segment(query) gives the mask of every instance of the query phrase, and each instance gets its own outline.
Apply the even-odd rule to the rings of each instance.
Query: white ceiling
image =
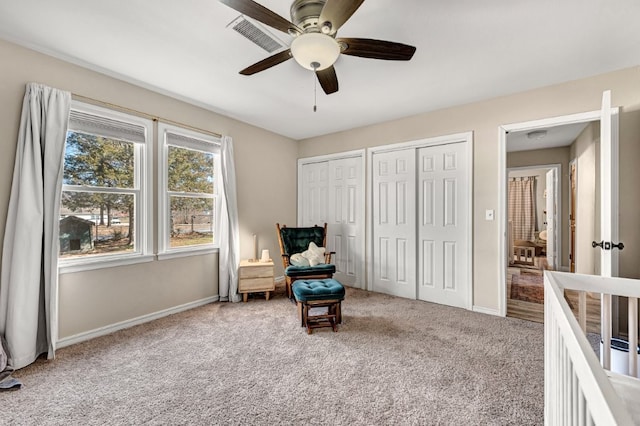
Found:
[[[411,62],[392,62],[359,58],[342,55],[335,66],[341,91],[328,96],[318,89],[318,112],[313,112],[314,75],[291,60],[253,76],[239,76],[238,71],[270,55],[226,26],[240,14],[216,0],[121,0],[99,1],[75,0],[0,0],[0,37],[175,97],[297,140],[585,77],[640,64],[639,0],[482,0],[366,0],[339,32],[338,36],[384,39],[417,46],[417,51]],[[261,4],[289,19],[290,0],[259,0]],[[273,30],[282,40],[291,40],[286,34]]]
[[[590,123],[573,123],[575,124],[560,125],[543,129],[509,132],[507,139],[507,152],[524,151],[559,147],[570,146],[587,126]],[[547,132],[537,138],[535,133],[528,136],[532,132],[542,132]]]

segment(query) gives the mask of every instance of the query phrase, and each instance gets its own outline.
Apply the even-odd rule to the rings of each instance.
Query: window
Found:
[[[161,255],[168,256],[194,254],[194,252],[211,251],[216,245],[216,229],[219,206],[217,202],[219,176],[220,143],[219,139],[209,135],[161,123],[158,128],[162,146],[159,169],[160,206],[159,217],[159,251]]]
[[[71,109],[66,142],[60,212],[60,263],[62,271],[89,269],[149,259],[151,253],[150,222],[149,160],[152,135],[152,122],[138,117],[74,101]]]

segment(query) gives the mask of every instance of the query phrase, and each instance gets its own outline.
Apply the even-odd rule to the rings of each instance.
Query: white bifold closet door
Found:
[[[300,191],[299,208],[301,208],[302,223],[297,224],[300,226],[305,227],[317,225],[321,226],[327,221],[329,180],[329,171],[328,162],[314,163],[306,164],[302,167],[301,178],[302,191]],[[289,227],[294,226],[294,224],[288,224]]]
[[[374,153],[373,158],[372,203],[373,215],[373,290],[408,298],[414,298],[454,306],[469,308],[469,224],[469,196],[467,147],[465,143],[450,144],[403,149],[396,151]]]
[[[468,280],[469,257],[468,226],[469,217],[468,196],[468,167],[466,155],[466,147],[463,142],[418,149],[418,209],[419,213],[418,228],[418,299],[459,307],[467,308],[469,303]]]
[[[363,193],[362,156],[356,156],[301,164],[300,215],[301,220],[298,226],[308,226],[328,224],[327,235],[327,250],[335,252],[331,261],[337,266],[334,278],[346,286],[364,287],[364,200]]]
[[[373,155],[373,266],[373,275],[372,280],[373,290],[406,298],[416,299],[416,200],[415,149],[377,153]]]
[[[329,189],[327,246],[329,250],[335,251],[334,260],[336,267],[335,278],[343,284],[350,286],[361,286],[358,281],[364,255],[362,251],[362,236],[358,237],[358,228],[362,220],[360,212],[364,207],[359,197],[362,191],[362,157],[353,157],[329,161]]]

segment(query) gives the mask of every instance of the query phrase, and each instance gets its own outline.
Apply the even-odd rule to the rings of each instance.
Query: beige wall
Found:
[[[561,223],[561,256],[559,264],[563,267],[569,267],[569,225],[568,221],[569,197],[569,178],[568,174],[569,152],[569,147],[560,147],[562,148],[543,149],[537,150],[512,152],[507,154],[507,168],[540,165],[561,164],[561,179],[560,183],[561,191],[561,212],[559,216]],[[546,181],[542,184],[546,187]]]
[[[0,239],[3,239],[21,109],[26,83],[34,81],[87,97],[110,103],[202,129],[233,136],[238,186],[238,201],[242,258],[252,257],[253,252],[252,234],[258,234],[260,248],[268,248],[275,256],[279,252],[275,229],[275,222],[295,223],[296,217],[295,209],[297,145],[295,141],[174,99],[12,44],[0,40],[0,145],[2,152],[0,159]],[[60,279],[60,322],[59,336],[64,338],[217,295],[217,254],[176,259],[62,275]],[[280,264],[276,263],[276,275],[283,275]]]
[[[499,142],[498,129],[500,125],[522,122],[600,109],[602,91],[612,89],[613,104],[622,108],[620,119],[620,232],[624,239],[625,249],[620,256],[620,271],[622,276],[640,278],[640,229],[638,225],[637,212],[640,205],[640,192],[637,184],[640,180],[640,84],[640,66],[598,76],[471,104],[430,112],[406,118],[301,141],[299,149],[299,157],[306,157],[469,131],[474,132],[474,195],[473,302],[476,307],[491,310],[499,310],[500,270],[499,242],[500,238],[500,214],[496,221],[485,221],[483,212],[487,209],[499,210]]]

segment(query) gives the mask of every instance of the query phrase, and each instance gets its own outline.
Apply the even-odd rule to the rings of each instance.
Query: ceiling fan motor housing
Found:
[[[290,10],[291,18],[292,22],[306,33],[313,32],[320,32],[320,28],[319,17],[326,2],[326,0],[295,0],[292,4]]]

